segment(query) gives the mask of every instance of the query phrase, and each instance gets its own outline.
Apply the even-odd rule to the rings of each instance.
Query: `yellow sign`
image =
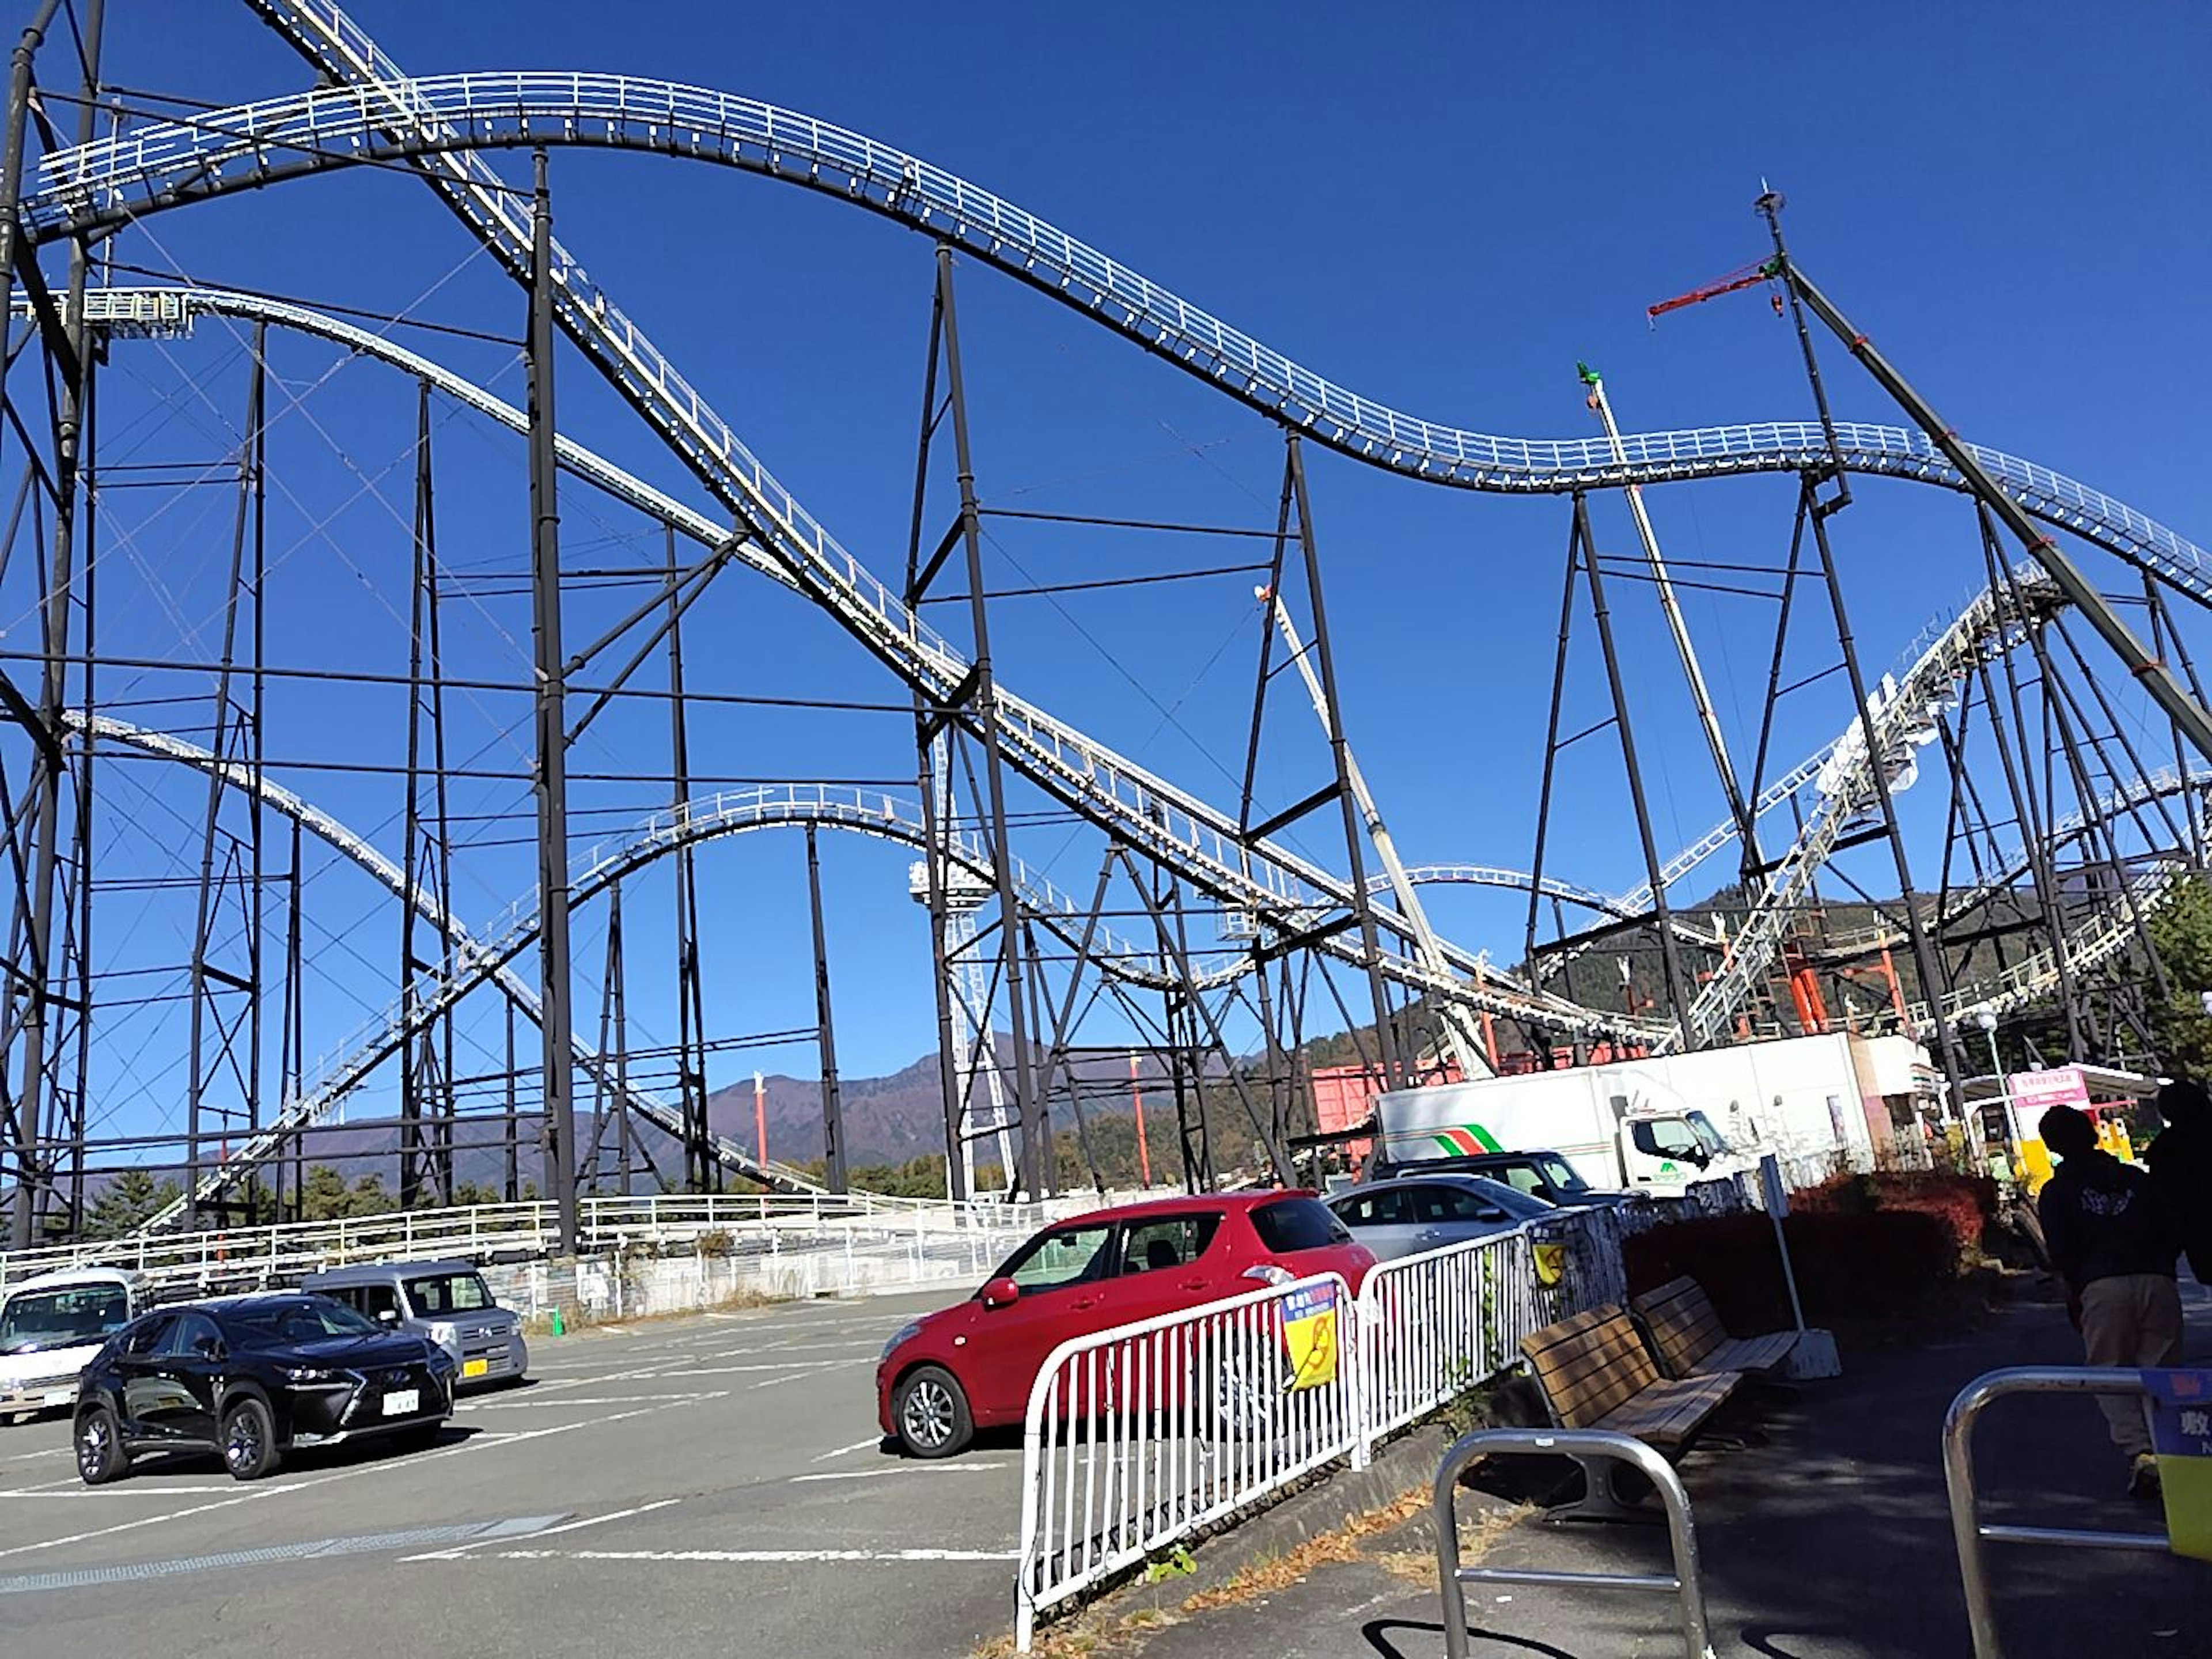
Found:
[[[1537,1243],[1531,1246],[1536,1279],[1540,1287],[1554,1290],[1563,1283],[1566,1271],[1568,1246],[1562,1243]]]
[[[1284,1334],[1291,1370],[1291,1392],[1334,1382],[1338,1375],[1338,1322],[1334,1285],[1324,1284],[1300,1289],[1285,1300]]]
[[[2171,1550],[2178,1555],[2212,1561],[2212,1370],[2146,1370],[2142,1373],[2153,1401],[2153,1429]]]

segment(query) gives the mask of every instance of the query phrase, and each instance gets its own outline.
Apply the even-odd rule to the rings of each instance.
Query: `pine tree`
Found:
[[[181,1194],[181,1189],[174,1181],[156,1182],[150,1171],[135,1168],[120,1170],[103,1188],[94,1200],[86,1218],[85,1231],[93,1239],[110,1239],[125,1237]]]

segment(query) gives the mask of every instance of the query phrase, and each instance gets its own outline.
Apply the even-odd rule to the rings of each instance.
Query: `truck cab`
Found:
[[[108,1339],[150,1306],[145,1279],[136,1274],[105,1268],[84,1268],[34,1277],[8,1291],[0,1304],[0,1425],[14,1421],[19,1416],[67,1408],[76,1400],[79,1375]]]
[[[1751,1166],[1751,1161],[1737,1152],[1701,1109],[1632,1115],[1623,1118],[1619,1126],[1618,1151],[1623,1182],[1630,1188],[1662,1188],[1676,1193],[1697,1182],[1723,1178]]]

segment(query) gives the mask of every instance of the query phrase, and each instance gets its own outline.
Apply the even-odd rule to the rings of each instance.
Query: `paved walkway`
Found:
[[[1713,1644],[1720,1659],[1874,1659],[1970,1652],[1940,1466],[1940,1425],[1950,1399],[1972,1376],[2002,1365],[2078,1363],[2078,1341],[2055,1305],[2008,1308],[1985,1328],[1926,1346],[1846,1353],[1847,1376],[1746,1413],[1751,1445],[1692,1455],[1684,1467],[1704,1549]],[[2212,1565],[2161,1556],[1998,1546],[1993,1559],[2008,1658],[2212,1659]],[[1144,1646],[1145,1659],[1429,1659],[1443,1652],[1437,1595],[1370,1559],[1381,1551],[1418,1552],[1430,1547],[1425,1521],[1371,1547],[1368,1559],[1330,1565],[1267,1600],[1199,1616],[1161,1632]],[[2123,1497],[2124,1470],[2091,1401],[2022,1399],[1993,1406],[1978,1433],[1981,1475],[1996,1516],[2023,1523],[2141,1530],[2157,1524],[2155,1509]],[[1682,1653],[1668,1599],[1618,1592],[1470,1588],[1471,1652],[1486,1659],[1602,1659]],[[1664,1538],[1657,1528],[1524,1523],[1504,1534],[1488,1558],[1495,1564],[1577,1570],[1661,1570]],[[2212,1295],[2191,1286],[2189,1359],[2212,1364]]]

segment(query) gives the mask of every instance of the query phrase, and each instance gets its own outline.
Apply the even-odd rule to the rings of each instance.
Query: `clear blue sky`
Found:
[[[831,9],[479,2],[465,7],[363,3],[356,15],[414,73],[526,67],[632,72],[751,94],[902,145],[1034,210],[1342,384],[1413,412],[1506,434],[1586,434],[1575,362],[1600,365],[1628,430],[1807,416],[1794,340],[1753,293],[1645,325],[1644,307],[1762,255],[1765,233],[1748,208],[1763,177],[1785,191],[1799,258],[1966,434],[2092,483],[2203,542],[2212,535],[2197,386],[2212,339],[2203,299],[2212,18],[2181,6],[1858,6],[1844,18],[1751,5],[1437,8],[1419,12],[1273,5],[962,8],[937,17],[866,1]],[[804,501],[879,574],[895,578],[902,554],[931,256],[924,239],[801,191],[665,158],[557,155],[559,233]],[[1528,864],[1566,509],[1426,488],[1320,455],[1313,480],[1349,733],[1410,860]],[[1257,523],[1270,517],[1280,447],[1264,422],[1023,288],[972,266],[961,277],[983,495],[1048,510]],[[411,391],[386,372],[281,343],[270,659],[404,668]],[[1256,641],[1247,578],[1000,607],[1001,679],[1200,793],[1232,805]],[[120,257],[204,277],[519,333],[521,298],[410,180],[361,173],[161,216],[121,240]],[[899,851],[833,837],[825,849],[843,1062],[858,1073],[903,1064],[933,1042],[925,938]],[[710,1025],[729,1034],[811,1020],[797,842],[760,836],[708,853]],[[1980,580],[1968,509],[1950,495],[1876,482],[1836,527],[1863,648],[1882,664]],[[102,628],[111,649],[204,650],[231,502],[208,489],[115,505]],[[896,698],[898,688],[819,617],[742,572],[696,615],[692,683],[722,691]],[[305,70],[243,6],[113,1],[111,80],[224,103],[297,88]],[[119,349],[106,393],[112,459],[209,459],[243,399],[234,341],[211,328],[191,343]],[[910,729],[902,718],[703,715],[694,743],[702,771],[911,777]],[[441,547],[453,571],[520,570],[526,556],[520,444],[466,416],[440,426]],[[1616,595],[1664,848],[1722,816],[1647,591]],[[319,898],[311,1049],[361,1018],[398,950],[391,901],[312,853]],[[1771,479],[1658,490],[1650,503],[1668,550],[1680,559],[1777,561],[1789,531],[1790,485]],[[1000,530],[990,558],[1001,586],[1227,562],[1219,550],[1123,535]],[[1641,879],[1612,752],[1589,743],[1571,762],[1552,867],[1607,889]],[[272,756],[397,758],[398,696],[288,688],[271,702]],[[1756,731],[1770,610],[1699,594],[1689,609],[1739,746]],[[174,1007],[132,1017],[108,1044],[112,1098],[137,1127],[174,1118],[179,1053]],[[108,833],[117,870],[158,875],[189,842],[199,791],[138,767]],[[563,427],[674,488],[683,477],[574,358],[562,361]],[[524,601],[502,590],[453,622],[454,671],[516,680],[529,642]],[[119,897],[102,933],[114,967],[178,962],[191,922],[179,899]],[[658,532],[572,489],[564,526],[571,564],[658,560]],[[528,741],[520,699],[455,697],[453,755],[516,771]],[[398,854],[395,784],[297,769],[285,777]],[[611,714],[574,763],[590,772],[662,765],[664,715],[651,707]],[[529,883],[526,848],[488,846],[462,861],[458,908],[485,921]],[[1282,698],[1267,775],[1279,805],[1322,781],[1311,714]],[[1518,899],[1444,894],[1438,919],[1462,942],[1518,956]],[[1786,709],[1777,752],[1795,759],[1849,718],[1835,685]],[[1024,854],[1087,893],[1097,843],[1056,827],[1025,836]],[[455,810],[520,815],[470,830],[493,842],[528,831],[520,782],[460,787]],[[421,336],[410,343],[521,397],[511,352]],[[581,785],[577,803],[612,831],[652,806],[650,787]],[[674,1036],[659,963],[632,968],[641,1042]],[[1826,350],[1839,415],[1894,421],[1876,388]],[[669,901],[650,878],[632,895],[630,946],[652,951]],[[580,1021],[595,1020],[602,919],[580,921]],[[1603,688],[1590,654],[1577,656],[1569,718],[1595,719]],[[806,1053],[719,1060],[718,1085],[759,1064],[806,1073]],[[571,641],[595,635],[615,599],[575,603]],[[1607,548],[1629,550],[1626,512],[1594,507]],[[154,708],[139,717],[186,730],[205,712]],[[9,578],[10,627],[30,603],[20,565]],[[1316,824],[1303,843],[1340,866],[1340,845]]]

